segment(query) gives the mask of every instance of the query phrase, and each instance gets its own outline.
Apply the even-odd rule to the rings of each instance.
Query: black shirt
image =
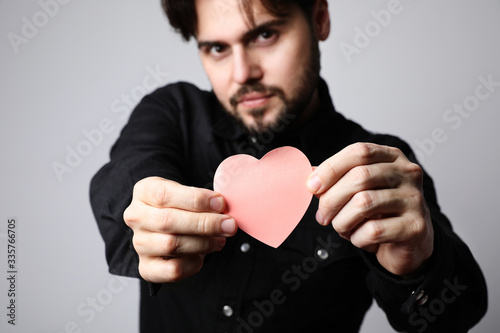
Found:
[[[180,282],[165,284],[153,295],[149,294],[151,285],[141,279],[141,332],[357,332],[373,298],[385,312],[391,325],[397,330],[411,332],[465,332],[484,315],[487,305],[486,287],[483,275],[466,245],[453,233],[450,223],[440,210],[431,178],[425,173],[424,192],[435,229],[434,253],[421,275],[405,279],[393,275],[383,269],[372,255],[360,250],[338,236],[331,226],[322,227],[314,220],[318,202],[315,196],[301,223],[277,250],[261,243],[239,230],[234,237],[229,237],[223,251],[206,256],[201,272]],[[331,101],[326,83],[322,80],[319,87],[320,109],[311,120],[294,130],[287,130],[286,123],[294,122],[292,118],[257,136],[251,137],[223,109],[213,92],[206,92],[186,83],[168,85],[145,97],[136,108],[111,151],[111,160],[92,178],[90,194],[93,210],[106,246],[106,256],[111,274],[138,277],[138,257],[131,244],[132,232],[123,221],[123,212],[130,203],[134,184],[147,176],[159,176],[192,186],[212,188],[213,175],[220,162],[231,155],[245,153],[259,158],[272,149],[283,146],[293,146],[301,150],[309,159],[312,165],[318,165],[348,145],[357,142],[370,142],[398,147],[414,162],[414,157],[408,145],[396,137],[371,133],[336,112]]]

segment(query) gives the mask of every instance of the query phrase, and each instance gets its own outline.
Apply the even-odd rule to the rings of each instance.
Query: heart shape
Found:
[[[306,181],[312,170],[309,160],[300,150],[292,147],[282,147],[271,151],[259,160],[249,155],[241,154],[232,156],[224,160],[218,167],[214,176],[214,190],[222,194],[226,201],[226,213],[234,218],[239,228],[251,236],[272,247],[277,248],[293,231],[304,215],[312,199],[312,194],[306,189]]]

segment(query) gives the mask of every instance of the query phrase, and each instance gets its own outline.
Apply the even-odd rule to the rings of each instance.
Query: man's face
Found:
[[[291,10],[290,15],[284,18],[273,17],[257,0],[252,2],[255,26],[251,26],[241,9],[237,0],[196,0],[196,7],[198,22],[196,38],[198,42],[201,60],[215,93],[221,104],[251,132],[260,132],[278,125],[286,114],[298,114],[311,105],[319,76],[319,54],[318,43],[307,20],[298,7]]]

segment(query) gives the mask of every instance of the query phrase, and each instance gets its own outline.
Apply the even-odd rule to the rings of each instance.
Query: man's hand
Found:
[[[432,254],[434,234],[429,211],[425,202],[422,189],[423,171],[419,166],[409,161],[399,149],[367,143],[357,143],[347,147],[318,166],[309,177],[307,184],[309,190],[319,198],[319,206],[316,216],[317,221],[323,225],[331,224],[341,237],[350,240],[353,245],[374,253],[382,266],[390,272],[397,275],[408,275],[417,271]]]
[[[149,282],[162,283],[178,281],[197,273],[202,267],[205,254],[220,251],[226,243],[225,237],[234,235],[236,231],[236,225],[234,219],[226,215],[221,214],[225,207],[225,201],[221,195],[207,189],[188,187],[172,181],[157,177],[150,177],[140,181],[135,185],[131,205],[124,211],[124,219],[126,223],[134,232],[133,243],[135,249],[139,256],[139,271],[142,277]]]

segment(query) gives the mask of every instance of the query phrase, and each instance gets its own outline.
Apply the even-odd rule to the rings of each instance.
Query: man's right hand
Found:
[[[236,232],[236,225],[234,219],[227,215],[221,214],[225,207],[225,202],[222,196],[216,192],[205,189],[185,186],[176,182],[157,177],[150,177],[137,182],[134,188],[132,202],[124,213],[124,219],[126,223],[134,232],[133,245],[139,256],[139,272],[143,279],[150,282],[157,283],[175,282],[188,277],[198,272],[202,267],[205,254],[220,251],[225,245],[226,237],[233,236]]]

